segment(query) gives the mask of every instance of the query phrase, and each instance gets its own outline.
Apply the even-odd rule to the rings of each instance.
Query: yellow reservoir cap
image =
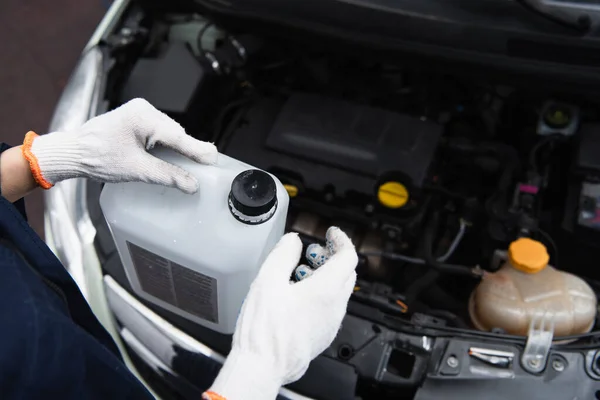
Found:
[[[541,271],[548,265],[549,257],[546,247],[540,242],[527,238],[520,238],[510,244],[508,253],[510,261],[513,267],[523,272],[533,274]]]
[[[407,203],[409,199],[409,195],[408,191],[404,185],[398,182],[390,181],[392,182],[387,182],[381,185],[378,189],[377,197],[379,202],[385,207],[394,209],[403,207]]]
[[[288,194],[290,198],[293,198],[297,196],[299,191],[298,187],[294,185],[290,184],[285,184],[283,185]]]

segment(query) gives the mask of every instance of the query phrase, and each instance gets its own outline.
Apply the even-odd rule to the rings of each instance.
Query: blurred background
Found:
[[[2,63],[0,70],[0,120],[3,125],[0,141],[15,145],[21,144],[25,132],[32,130],[40,134],[46,132],[51,118],[54,106],[82,50],[110,4],[109,0],[0,0],[0,59]],[[27,198],[27,207],[30,223],[43,238],[43,194],[39,191]]]

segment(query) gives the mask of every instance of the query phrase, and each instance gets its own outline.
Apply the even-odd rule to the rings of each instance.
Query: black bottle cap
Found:
[[[277,191],[276,184],[273,178],[265,172],[255,169],[251,169],[241,173],[234,178],[229,196],[229,202],[230,210],[235,218],[247,224],[259,224],[265,222],[273,216],[277,205]]]

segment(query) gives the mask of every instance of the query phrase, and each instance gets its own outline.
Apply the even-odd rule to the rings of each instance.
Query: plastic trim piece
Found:
[[[551,316],[543,315],[541,316],[534,316],[531,321],[527,339],[526,346],[521,358],[522,367],[529,372],[534,373],[540,373],[545,369],[552,344],[554,333],[554,325]]]

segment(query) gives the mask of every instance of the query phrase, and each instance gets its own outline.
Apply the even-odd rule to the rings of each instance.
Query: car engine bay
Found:
[[[336,224],[351,237],[359,255],[358,279],[349,309],[378,322],[392,323],[401,331],[470,338],[475,337],[522,344],[533,328],[532,316],[554,319],[549,329],[564,349],[594,348],[598,342],[597,294],[600,289],[600,270],[596,267],[600,244],[600,104],[588,96],[554,89],[551,84],[509,83],[502,79],[456,74],[436,65],[418,68],[392,60],[375,59],[317,42],[310,46],[286,38],[245,30],[239,31],[194,14],[168,14],[146,19],[133,15],[108,43],[115,60],[122,68],[110,75],[106,97],[109,109],[141,96],[183,125],[191,136],[216,143],[220,152],[276,175],[291,196],[286,230],[299,233],[304,243],[324,242],[326,228]],[[551,265],[561,274],[560,283],[545,292],[535,292],[516,307],[510,294],[496,292],[519,286],[518,282],[479,294],[481,282],[493,279],[509,258],[508,249],[521,237],[543,244]],[[573,308],[552,311],[540,298],[558,296],[556,286],[572,297]],[[348,361],[359,351],[350,339],[337,339],[332,357]],[[507,322],[477,316],[477,301],[487,301],[485,316],[515,307]]]

